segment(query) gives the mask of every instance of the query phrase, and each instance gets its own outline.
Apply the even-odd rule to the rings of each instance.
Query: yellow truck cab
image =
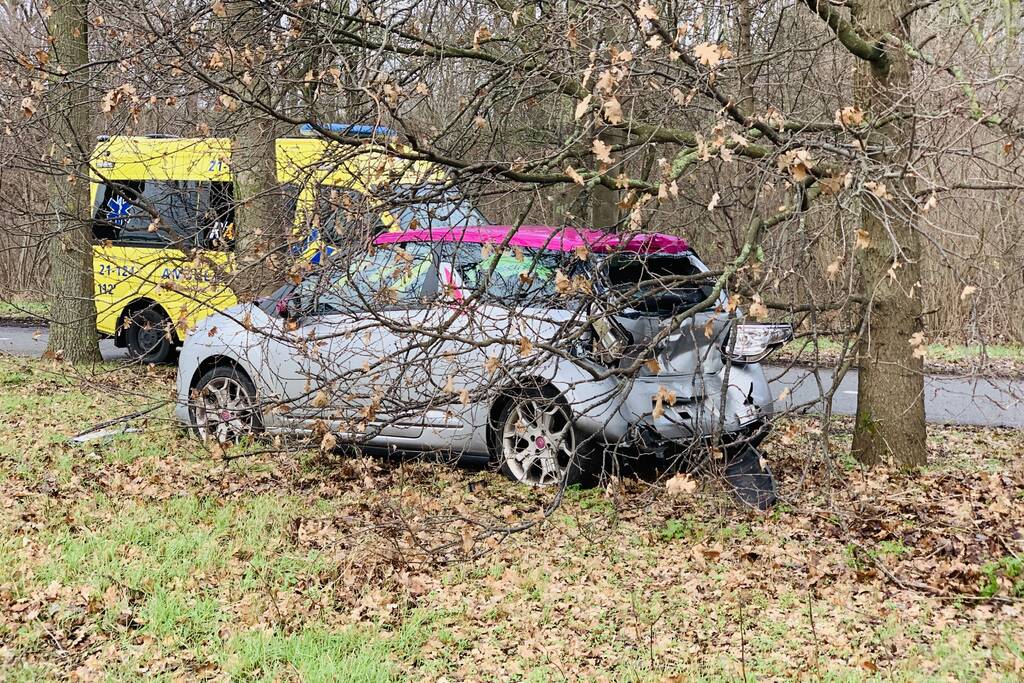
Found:
[[[101,137],[92,155],[92,190],[95,292],[98,332],[128,349],[131,356],[149,362],[166,362],[198,320],[237,303],[229,284],[233,268],[234,188],[231,171],[231,140],[223,138],[181,138],[158,135]],[[389,155],[374,141],[394,133],[381,127],[331,124],[330,128],[350,136],[366,137],[366,145],[355,148],[326,140],[308,126],[300,130],[304,137],[282,138],[276,141],[277,179],[284,197],[281,234],[291,233],[291,257],[317,263],[344,229],[337,197],[369,202],[380,229],[404,229],[430,220],[412,201],[399,207],[374,206],[371,197],[380,186],[407,188],[413,195],[419,187],[444,184],[448,176],[432,166]],[[463,201],[453,201],[441,223],[452,225],[484,222],[477,212]]]

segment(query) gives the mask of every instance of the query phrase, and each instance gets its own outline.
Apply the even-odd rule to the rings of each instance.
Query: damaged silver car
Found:
[[[776,500],[775,483],[758,447],[768,430],[774,406],[760,361],[792,336],[790,325],[746,325],[684,239],[662,234],[629,235],[541,226],[491,226],[383,232],[358,254],[338,251],[298,283],[284,286],[271,297],[206,318],[187,338],[179,358],[177,415],[204,439],[228,442],[254,432],[298,433],[399,450],[442,451],[489,458],[510,479],[537,486],[585,483],[631,459],[671,466],[706,467],[713,452],[726,480],[744,503],[763,510]]]

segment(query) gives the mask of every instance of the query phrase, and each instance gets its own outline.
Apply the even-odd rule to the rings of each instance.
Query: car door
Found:
[[[555,265],[550,255],[517,248],[506,248],[499,253],[494,245],[468,242],[444,244],[439,261],[438,295],[433,308],[434,325],[442,331],[439,352],[432,368],[433,384],[446,387],[448,405],[439,424],[449,430],[452,440],[469,450],[487,449],[478,439],[487,420],[488,410],[502,384],[510,383],[536,355],[527,348],[532,342],[547,339],[546,327],[527,315],[531,291],[544,289],[554,278]]]
[[[296,354],[301,370],[289,393],[297,398],[294,405],[306,421],[324,420],[332,429],[359,440],[390,436],[413,438],[423,431],[423,421],[417,413],[427,392],[422,376],[427,366],[419,355],[419,336],[428,299],[436,288],[436,269],[428,246],[415,244],[378,248],[365,257],[344,263],[327,263],[317,275],[308,278],[300,285],[299,304],[305,312],[295,332]]]

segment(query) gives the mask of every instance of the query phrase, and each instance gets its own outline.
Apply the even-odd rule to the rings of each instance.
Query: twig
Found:
[[[152,412],[166,405],[169,401],[165,400],[146,408],[127,415],[115,418],[98,423],[89,428],[70,437],[70,439],[75,439],[95,431],[109,427],[122,422],[126,422],[137,418]]]

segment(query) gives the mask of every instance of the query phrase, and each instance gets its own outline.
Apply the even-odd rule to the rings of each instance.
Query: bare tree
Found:
[[[46,106],[52,134],[53,159],[51,213],[53,223],[50,237],[51,311],[52,322],[47,352],[73,363],[94,362],[100,358],[94,319],[92,249],[91,244],[88,159],[91,149],[89,26],[87,18],[87,3],[83,0],[60,0],[54,3],[47,27],[54,55],[50,63],[51,84]]]

